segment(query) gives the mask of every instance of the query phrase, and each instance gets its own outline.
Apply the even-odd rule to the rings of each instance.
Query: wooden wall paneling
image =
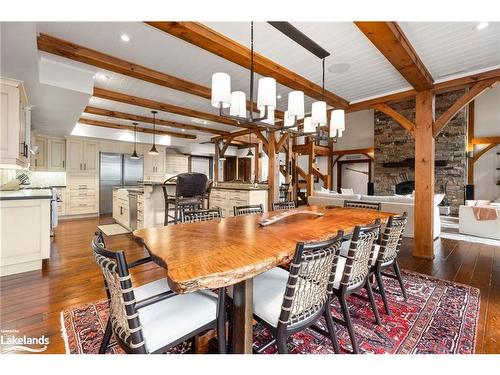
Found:
[[[415,144],[415,216],[414,245],[413,256],[431,259],[434,257],[433,246],[434,188],[435,180],[434,176],[435,152],[433,132],[434,114],[434,95],[430,89],[417,94],[416,99]]]

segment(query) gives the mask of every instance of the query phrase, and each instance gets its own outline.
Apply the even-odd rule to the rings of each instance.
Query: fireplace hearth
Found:
[[[396,184],[395,187],[395,194],[402,195],[412,194],[415,185],[414,181],[403,181],[401,182]]]

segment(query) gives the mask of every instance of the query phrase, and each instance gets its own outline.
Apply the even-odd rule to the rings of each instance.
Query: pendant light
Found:
[[[156,121],[155,117],[157,113],[157,111],[153,110],[151,112],[153,115],[153,143],[152,147],[148,153],[151,155],[155,155],[159,154],[159,153],[156,148],[155,139],[155,121]]]
[[[246,157],[253,157],[254,155],[252,151],[251,134],[250,132],[249,135],[249,146],[248,151]]]
[[[129,157],[132,159],[139,159],[139,157],[136,151],[136,128],[138,123],[136,122],[133,123],[134,127],[134,150],[131,156]]]
[[[312,103],[311,118],[311,122],[314,127],[323,126],[327,125],[327,118],[326,103],[324,98],[325,88],[325,60],[323,57],[322,62],[322,94],[321,101],[317,101]]]

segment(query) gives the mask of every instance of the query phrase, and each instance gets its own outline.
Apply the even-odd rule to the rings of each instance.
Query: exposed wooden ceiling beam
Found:
[[[372,153],[374,152],[374,148],[366,148],[362,149],[358,149],[340,150],[334,150],[332,154],[335,155],[340,155],[359,154],[367,154]]]
[[[396,111],[391,107],[385,103],[381,103],[374,106],[376,110],[384,113],[395,121],[401,126],[405,129],[414,137],[415,126],[414,123],[409,120],[403,115]]]
[[[238,122],[230,119],[213,114],[199,111],[149,99],[139,97],[123,93],[113,91],[102,88],[95,87],[94,89],[93,96],[104,99],[138,106],[165,112],[172,113],[184,116],[192,117],[228,125],[242,127]]]
[[[470,143],[474,145],[481,144],[489,144],[491,143],[500,144],[500,136],[493,136],[491,137],[472,138],[474,139],[470,140]]]
[[[433,87],[433,78],[419,57],[409,41],[401,29],[396,22],[354,22],[361,31],[412,86],[412,87],[418,91],[429,89]]]
[[[433,136],[436,137],[444,127],[459,111],[484,92],[493,86],[498,82],[499,78],[495,78],[487,80],[478,82],[471,87],[468,92],[463,95],[445,112],[436,120],[433,126]]]
[[[198,22],[145,22],[156,28],[197,46],[250,70],[250,49],[242,45],[220,33]],[[270,76],[276,79],[276,81],[295,90],[301,90],[307,95],[318,100],[322,98],[322,87],[316,84],[281,65],[257,53],[254,53],[254,66],[255,72],[265,76]],[[329,91],[325,91],[325,101],[330,105],[336,107],[344,108],[348,106],[348,101]]]
[[[478,160],[485,154],[490,150],[495,147],[498,144],[492,143],[490,144],[489,144],[485,147],[476,153],[474,153],[473,160],[474,163]]]
[[[491,70],[466,76],[434,84],[434,93],[438,94],[455,90],[469,87],[478,82],[500,77],[500,68]],[[355,103],[350,104],[346,111],[347,112],[353,112],[373,108],[376,104],[383,103],[396,102],[411,98],[415,96],[417,92],[416,90],[412,89],[393,94],[378,97]]]
[[[211,99],[211,89],[207,87],[161,72],[107,54],[73,43],[46,34],[40,33],[37,39],[38,49],[43,51],[87,64],[131,77],[152,83],[197,96],[207,99]],[[276,116],[282,119],[283,115],[282,111],[276,111]]]
[[[87,106],[84,111],[86,113],[91,113],[91,114],[109,117],[127,120],[148,123],[153,123],[152,117],[141,116],[141,115],[130,114],[122,112]],[[159,125],[168,126],[181,129],[198,131],[212,134],[227,135],[231,133],[224,131],[211,128],[207,128],[193,125],[185,124],[156,118],[156,124]]]
[[[82,124],[95,126],[115,129],[124,130],[129,130],[134,131],[134,126],[107,122],[84,118],[81,118],[77,121]],[[155,134],[160,135],[167,135],[173,137],[188,139],[196,139],[195,135],[179,133],[156,129]],[[137,126],[137,132],[153,134],[153,129],[141,127]]]

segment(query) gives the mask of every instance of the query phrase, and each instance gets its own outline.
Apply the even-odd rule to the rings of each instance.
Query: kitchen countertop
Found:
[[[256,187],[252,184],[242,184],[239,186],[240,184],[226,184],[228,185],[222,184],[218,184],[220,185],[214,186],[213,185],[212,189],[236,190],[250,191],[269,190],[269,187],[266,185],[257,185],[257,187]]]
[[[117,190],[121,189],[126,190],[130,192],[140,193],[144,193],[144,191],[143,187],[137,186],[129,186],[119,187],[117,186],[112,188],[115,190]]]
[[[0,200],[12,200],[33,199],[52,199],[52,193],[50,189],[22,189],[24,190],[12,191],[0,191]]]
[[[34,190],[46,189],[57,188],[65,188],[68,186],[64,185],[56,185],[40,186],[22,185],[21,185],[20,189],[23,190],[33,189]]]

